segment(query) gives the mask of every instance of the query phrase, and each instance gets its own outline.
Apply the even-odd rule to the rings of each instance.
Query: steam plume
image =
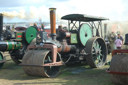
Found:
[[[25,14],[25,11],[24,10],[20,10],[18,13],[17,11],[5,12],[1,13],[6,17],[11,19],[15,17],[17,17],[21,19],[26,19],[27,18]]]

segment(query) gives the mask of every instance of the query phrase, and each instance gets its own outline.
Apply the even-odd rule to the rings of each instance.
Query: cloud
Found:
[[[1,3],[0,7],[16,7],[23,6],[24,2],[21,1],[23,0],[10,0],[12,1],[8,0],[1,0],[0,3]]]
[[[37,19],[40,17],[45,21],[45,20],[49,20],[49,12],[48,8],[53,7],[57,8],[56,12],[57,14],[57,18],[59,18],[64,15],[72,13],[78,13],[91,15],[107,17],[108,18],[110,18],[110,20],[128,20],[127,14],[128,16],[128,11],[127,7],[128,7],[125,0],[13,0],[9,3],[5,3],[5,2],[9,2],[11,0],[3,0],[2,2],[1,0],[0,11],[12,12],[15,11],[22,14],[24,16],[21,16],[23,20],[26,17],[30,18]],[[21,10],[23,11],[20,11]]]
[[[80,1],[76,0],[78,1],[74,0],[70,0],[70,1],[63,3],[59,3],[61,4],[57,5],[58,10],[56,10],[60,12],[57,12],[62,14],[75,13],[80,13],[92,15],[101,16],[107,17],[113,20],[120,20],[125,18],[123,17],[127,18],[124,16],[123,16],[125,11],[127,10],[124,5],[122,1],[123,0],[78,0]],[[55,7],[55,4],[54,5]]]
[[[0,3],[1,3],[0,7],[14,7],[27,6],[31,6],[36,5],[34,6],[46,5],[50,3],[51,5],[51,3],[62,2],[69,1],[67,0],[10,0],[12,1],[8,0],[1,0]]]

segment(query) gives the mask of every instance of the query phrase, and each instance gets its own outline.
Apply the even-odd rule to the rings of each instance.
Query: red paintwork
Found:
[[[20,38],[23,36],[19,35],[16,37]]]
[[[56,58],[57,60],[57,46],[56,45],[48,44],[44,44],[43,46],[29,45],[27,49],[28,50],[34,49],[35,48],[39,48],[50,49],[52,52],[52,56],[53,58],[52,63],[48,63],[43,65],[44,66],[60,66],[64,64],[62,63],[64,62],[60,61],[57,62]]]
[[[51,31],[50,29],[45,29],[45,32],[47,32],[47,36],[50,37]]]
[[[51,33],[51,30],[49,29],[45,29],[45,32],[50,33]]]
[[[116,50],[112,51],[112,56],[118,53],[128,53],[128,49],[118,49],[120,50]],[[107,70],[108,73],[113,74],[124,75],[128,75],[128,72],[116,72]]]
[[[128,49],[119,49],[121,50],[116,50],[112,51],[112,56],[117,53],[128,53]]]
[[[109,74],[113,74],[124,75],[128,75],[128,72],[116,72],[107,70],[106,72],[111,73]]]

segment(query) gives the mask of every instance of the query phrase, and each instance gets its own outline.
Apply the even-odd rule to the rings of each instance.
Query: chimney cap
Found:
[[[56,10],[56,8],[49,8],[49,10]]]

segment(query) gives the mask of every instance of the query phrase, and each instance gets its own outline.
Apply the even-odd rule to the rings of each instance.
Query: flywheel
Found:
[[[88,39],[92,38],[92,31],[91,27],[87,24],[83,24],[80,26],[79,33],[79,38],[82,45],[85,46],[88,40]]]
[[[25,37],[28,44],[30,44],[33,39],[37,37],[36,36],[37,31],[38,31],[36,27],[32,26],[28,28],[27,28],[25,33]]]

